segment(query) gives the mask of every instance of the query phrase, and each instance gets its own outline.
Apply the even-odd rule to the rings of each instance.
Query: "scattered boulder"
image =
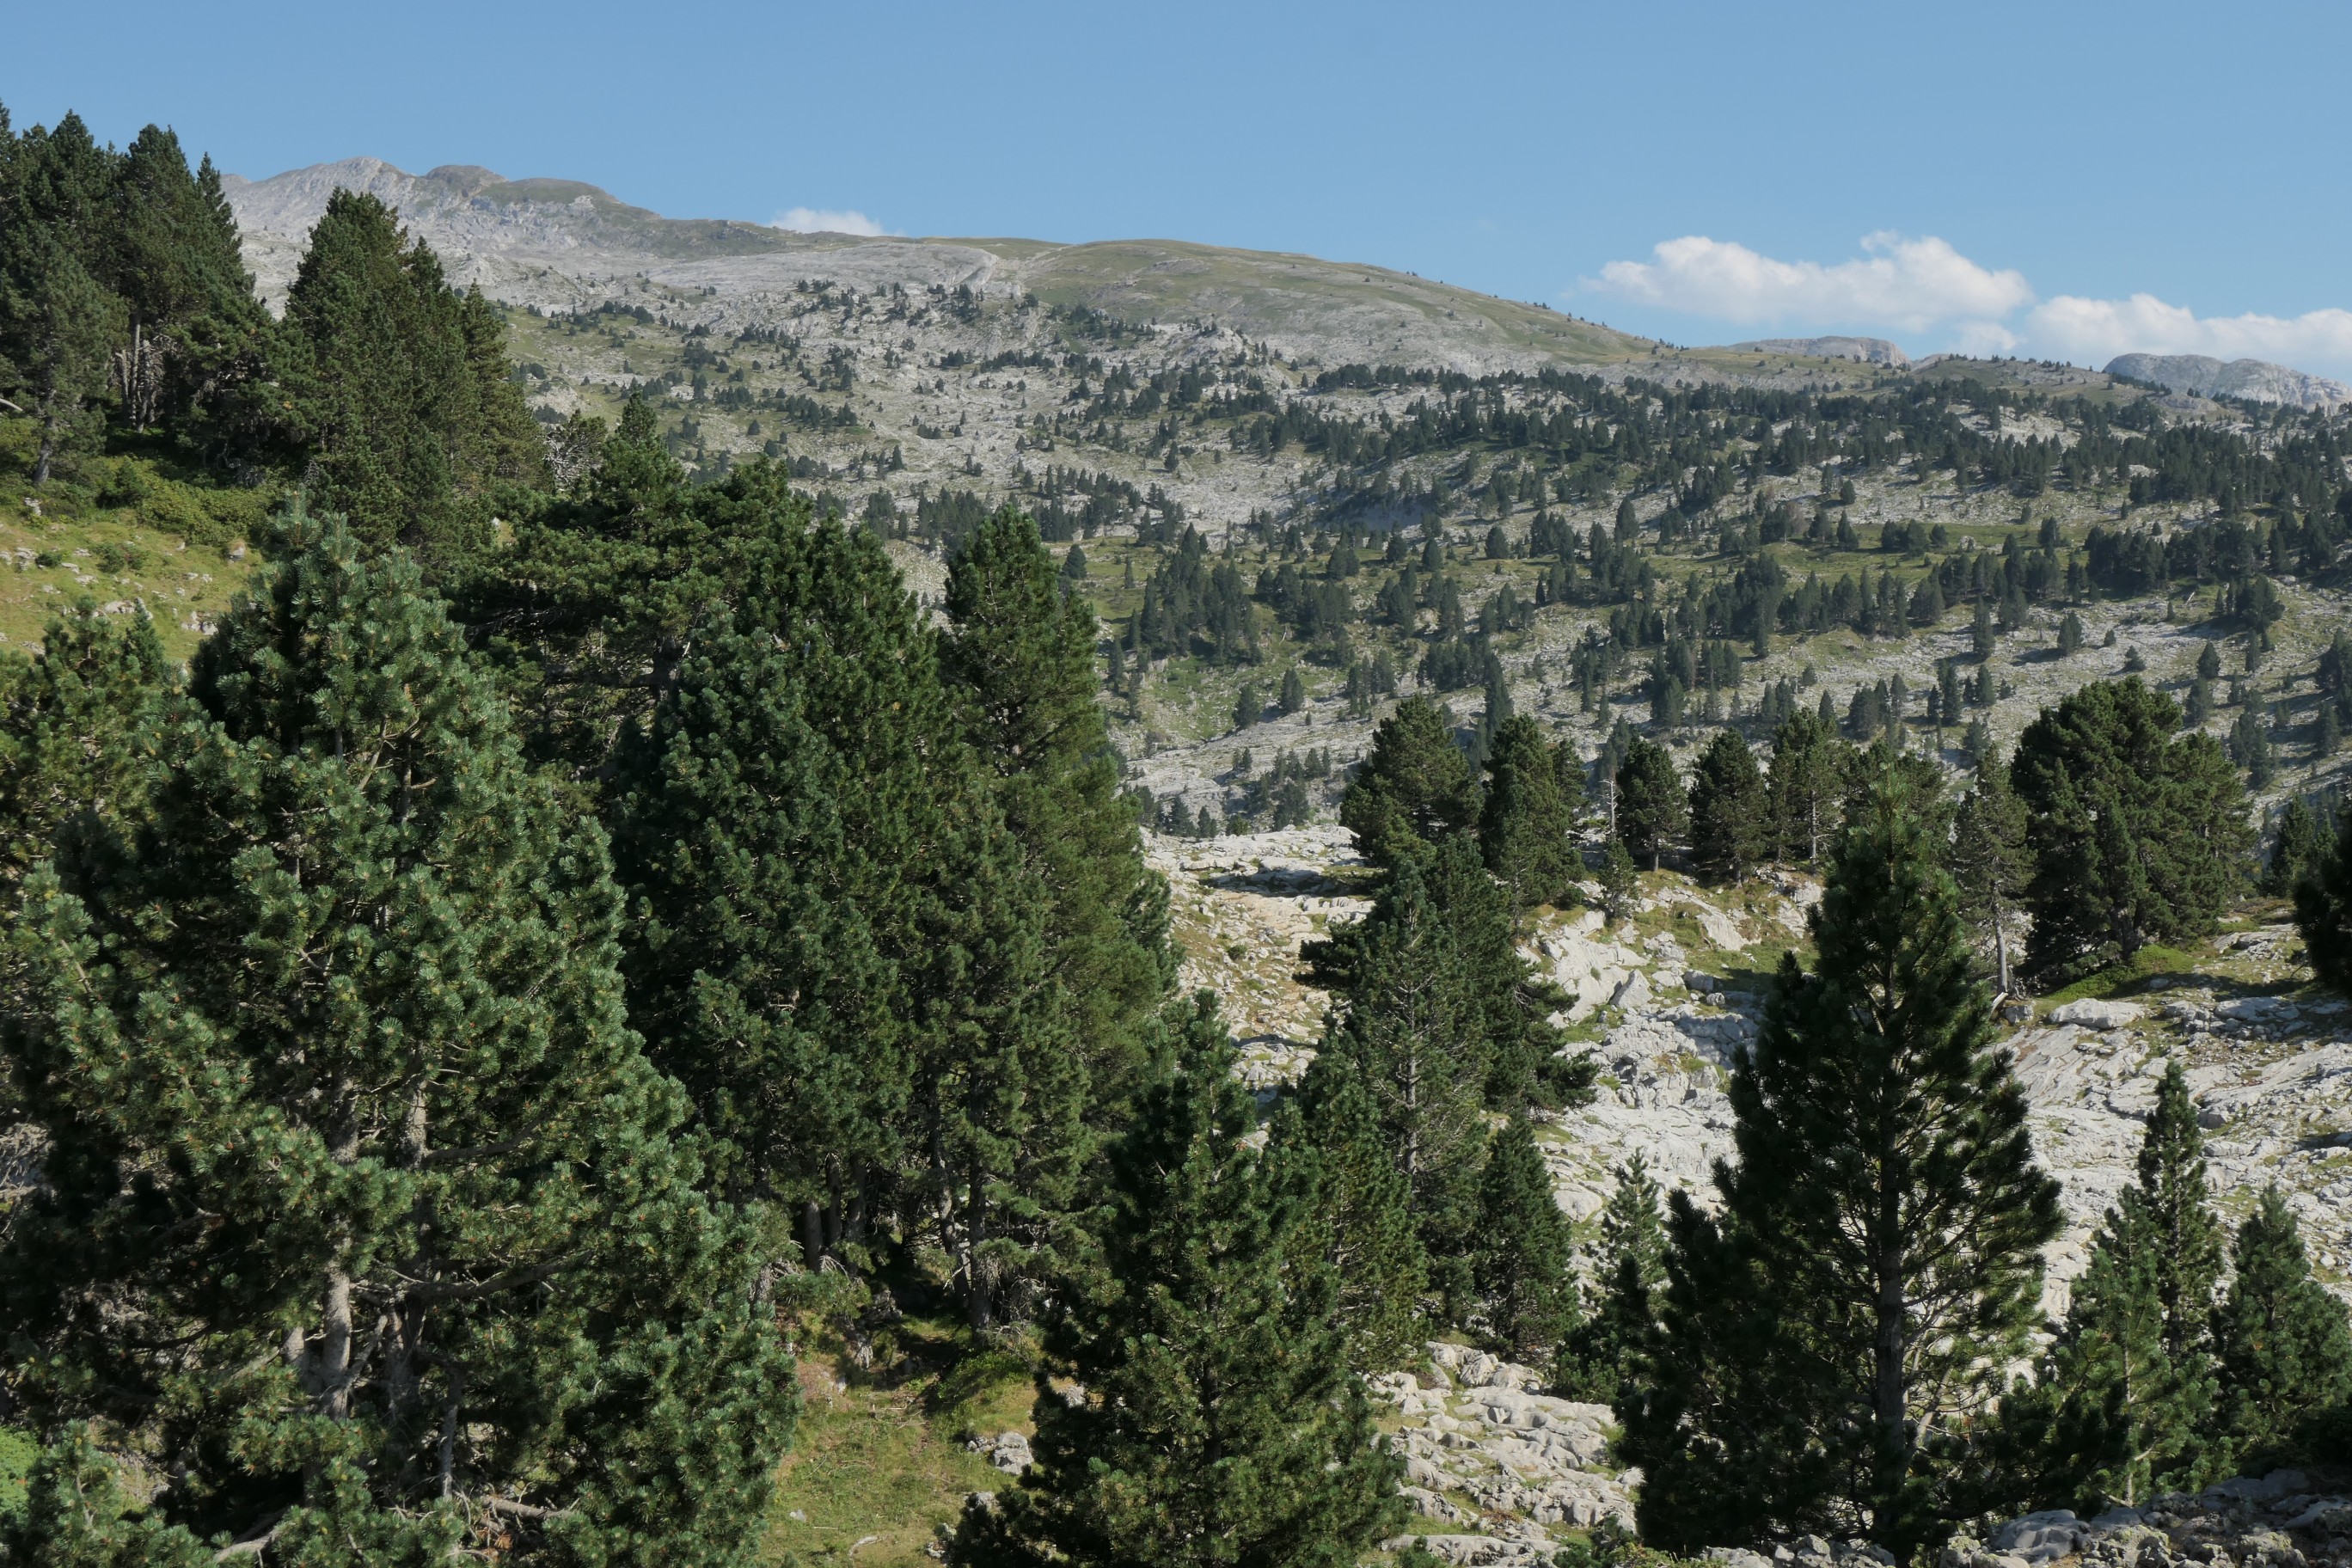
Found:
[[[2065,1004],[2053,1010],[2049,1016],[2051,1022],[2105,1031],[2122,1028],[2144,1017],[2144,1009],[2137,1005],[2125,1002],[2084,998]]]

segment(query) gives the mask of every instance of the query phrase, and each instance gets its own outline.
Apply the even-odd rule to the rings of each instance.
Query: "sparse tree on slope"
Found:
[[[1248,1091],[1232,1077],[1233,1045],[1205,996],[1184,1020],[1174,1077],[1140,1095],[1133,1125],[1113,1149],[1100,1268],[1051,1327],[1039,1391],[1035,1459],[1017,1487],[968,1505],[948,1561],[972,1568],[1026,1568],[1055,1563],[1105,1568],[1349,1568],[1403,1521],[1399,1462],[1378,1438],[1369,1401],[1344,1362],[1329,1266],[1311,1249],[1292,1246],[1301,1194],[1245,1138],[1255,1120]],[[1052,1378],[1067,1377],[1084,1393],[1073,1403]]]
[[[2127,960],[2147,942],[2180,939],[2208,932],[2242,880],[2251,843],[2243,789],[2217,743],[2201,733],[2177,734],[2179,712],[2168,697],[2129,679],[2087,685],[2037,718],[2021,735],[2011,766],[2011,784],[2029,810],[2036,869],[2027,900],[2034,920],[2027,954],[2036,968],[2052,972],[2113,955]]]
[[[1621,1168],[1601,1215],[1600,1245],[1591,1309],[1567,1334],[1556,1359],[1557,1387],[1568,1397],[1612,1405],[1622,1401],[1626,1383],[1640,1376],[1656,1334],[1657,1293],[1664,1280],[1665,1241],[1659,1187],[1638,1152]]]
[[[2342,994],[2352,995],[2352,818],[2339,819],[2333,846],[2294,889],[2295,921],[2318,981]]]
[[[1966,917],[1994,953],[1996,986],[2004,996],[2012,989],[2009,928],[2020,909],[2032,872],[2026,809],[2010,786],[2009,765],[1996,753],[1986,757],[1976,772],[1976,787],[1963,799],[1957,813],[1948,858]]]
[[[2259,1466],[2315,1456],[2303,1452],[2305,1425],[2352,1402],[2352,1336],[2344,1304],[2314,1278],[2294,1212],[2274,1184],[2266,1188],[2235,1239],[2232,1285],[2213,1322],[2221,1365],[2222,1413],[2229,1435],[2241,1447],[2241,1461]]]
[[[1616,774],[1616,816],[1618,830],[1634,854],[1647,857],[1653,870],[1658,869],[1662,854],[1681,838],[1688,821],[1687,797],[1670,754],[1663,745],[1635,735],[1626,750]]]
[[[1555,1348],[1573,1317],[1576,1300],[1568,1226],[1554,1195],[1549,1171],[1527,1117],[1515,1114],[1490,1140],[1486,1168],[1481,1176],[1472,1270],[1490,1340],[1510,1359],[1538,1362]]]
[[[1689,794],[1693,859],[1706,874],[1734,882],[1742,880],[1773,852],[1775,837],[1765,780],[1745,742],[1734,730],[1718,730],[1695,765]]]
[[[1502,883],[1513,917],[1533,907],[1562,900],[1581,868],[1571,837],[1574,824],[1570,798],[1563,794],[1552,748],[1547,745],[1534,719],[1523,715],[1505,720],[1499,727],[1486,763],[1488,774],[1479,821],[1479,842],[1487,869]]]
[[[1415,838],[1427,842],[1459,831],[1467,825],[1472,781],[1466,760],[1448,731],[1443,711],[1430,699],[1416,696],[1406,700],[1376,728],[1371,750],[1357,769],[1342,798],[1340,816],[1367,858],[1382,867],[1391,866]]]
[[[1951,884],[1901,774],[1886,774],[1843,833],[1827,893],[1812,922],[1820,957],[1811,977],[1787,960],[1758,1041],[1733,1076],[1737,1160],[1717,1165],[1720,1218],[1675,1195],[1664,1330],[1652,1374],[1628,1417],[1629,1445],[1646,1472],[1641,1518],[1645,1537],[1679,1549],[1807,1531],[1864,1535],[1907,1555],[1959,1510],[1950,1438],[1999,1392],[1999,1369],[2022,1351],[2039,1295],[2040,1249],[2059,1229],[2055,1185],[2033,1165],[2024,1099],[2006,1053],[1991,1048],[1990,998],[1974,973]]]

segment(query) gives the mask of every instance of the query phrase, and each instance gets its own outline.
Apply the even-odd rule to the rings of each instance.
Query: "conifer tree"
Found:
[[[2260,891],[2273,897],[2292,897],[2294,888],[2316,868],[2327,849],[2326,836],[2319,818],[2303,796],[2291,797],[2281,810],[2272,850],[2260,882]]]
[[[91,839],[128,829],[141,816],[150,768],[139,731],[161,716],[173,683],[169,661],[147,616],[108,617],[85,600],[47,625],[40,653],[29,661],[0,665],[5,696],[0,708],[0,894],[12,895],[36,861],[48,858],[61,833]]]
[[[1467,979],[1454,924],[1431,896],[1418,858],[1399,862],[1370,913],[1308,952],[1312,976],[1335,992],[1335,1006],[1320,1049],[1351,1063],[1374,1104],[1382,1136],[1406,1181],[1423,1243],[1434,1258],[1458,1259],[1470,1225],[1485,1138],[1482,1108],[1494,1058],[1484,1001]]]
[[[1586,1100],[1593,1069],[1589,1056],[1563,1057],[1564,1037],[1549,1020],[1570,1005],[1570,997],[1537,970],[1517,946],[1515,926],[1501,887],[1487,874],[1474,846],[1456,836],[1424,852],[1429,897],[1453,926],[1459,978],[1482,1018],[1489,1064],[1485,1090],[1487,1108],[1510,1115],[1537,1103],[1552,1109]]]
[[[1246,1138],[1255,1118],[1248,1091],[1232,1077],[1233,1046],[1206,995],[1183,1017],[1173,1077],[1139,1096],[1134,1122],[1112,1151],[1099,1269],[1050,1327],[1039,1388],[1035,1458],[1017,1487],[968,1505],[948,1561],[971,1568],[1061,1563],[1144,1568],[1349,1568],[1403,1521],[1399,1462],[1378,1438],[1369,1401],[1342,1359],[1329,1264],[1293,1243],[1301,1196],[1275,1157],[1261,1156]],[[1075,1402],[1062,1397],[1056,1376],[1085,1391]]]
[[[1682,837],[1688,822],[1687,797],[1669,752],[1659,744],[1636,735],[1628,746],[1616,773],[1616,816],[1618,832],[1636,856],[1648,856],[1652,871],[1658,869],[1662,854]]]
[[[1299,1243],[1318,1251],[1332,1268],[1348,1366],[1367,1372],[1403,1366],[1420,1355],[1428,1265],[1411,1212],[1411,1190],[1381,1129],[1374,1101],[1353,1061],[1337,1052],[1319,1054],[1280,1113],[1270,1145],[1285,1159],[1311,1161],[1312,1197],[1298,1232]]]
[[[1569,799],[1561,791],[1554,756],[1534,719],[1517,715],[1501,723],[1486,763],[1488,777],[1479,820],[1479,842],[1487,869],[1501,882],[1512,914],[1564,899],[1580,868],[1572,843],[1573,819]]]
[[[1990,1048],[1990,1000],[1973,973],[1954,890],[1903,773],[1886,773],[1844,830],[1827,892],[1812,921],[1819,958],[1810,977],[1786,960],[1758,1041],[1733,1076],[1736,1162],[1718,1164],[1719,1219],[1676,1194],[1660,1349],[1628,1419],[1629,1449],[1646,1470],[1641,1510],[1644,1537],[1676,1549],[1807,1531],[1864,1535],[1905,1555],[1967,1507],[1956,1491],[1965,1461],[1940,1436],[1983,1409],[1999,1389],[1999,1369],[2022,1351],[2040,1289],[2040,1249],[2060,1228],[2055,1185],[2033,1166],[2024,1097],[2005,1053]]]
[[[1571,1247],[1567,1222],[1555,1198],[1548,1168],[1526,1115],[1514,1115],[1489,1141],[1486,1165],[1480,1179],[1473,1274],[1489,1340],[1508,1358],[1538,1362],[1552,1351],[1573,1319],[1577,1293],[1570,1269]]]
[[[1956,813],[1948,861],[1968,921],[1994,955],[1996,988],[2005,996],[2011,991],[2010,929],[2030,884],[2032,865],[2028,847],[2028,823],[2025,808],[2010,785],[2009,765],[1997,752],[1987,755],[1976,771],[1976,787],[1964,798]]]
[[[2027,898],[2034,920],[2027,952],[2034,966],[2048,973],[2116,955],[2126,961],[2148,941],[2177,940],[2209,931],[2240,883],[2251,842],[2243,789],[2217,743],[2202,733],[2175,734],[2180,715],[2168,698],[2133,679],[2086,685],[2039,716],[2021,736],[2011,766],[2011,784],[2029,812],[2035,872]]]
[[[1603,912],[1612,920],[1622,920],[1631,913],[1639,889],[1638,868],[1622,837],[1612,837],[1603,853],[1601,864],[1596,875],[1601,890]]]
[[[1051,899],[1046,933],[1058,979],[1073,1008],[1072,1035],[1087,1057],[1096,1095],[1117,1098],[1139,1070],[1143,1035],[1173,973],[1166,942],[1167,888],[1144,864],[1134,814],[1118,796],[1118,769],[1094,692],[1093,658],[1099,631],[1088,600],[1063,590],[1031,519],[1007,507],[972,531],[950,565],[945,605],[952,626],[941,650],[941,672],[957,700],[965,737],[993,772],[1001,810]]]
[[[2241,1462],[2260,1467],[2300,1457],[2298,1438],[2305,1426],[2352,1400],[2352,1336],[2344,1305],[2313,1277],[2295,1216],[2274,1184],[2265,1188],[2237,1237],[2232,1251],[2233,1279],[2226,1299],[2214,1317],[2214,1334],[2221,1367],[2222,1415],[2230,1436],[2239,1445]]]
[[[2111,1503],[2137,1506],[2158,1489],[2199,1489],[2228,1462],[2228,1449],[2212,1432],[2216,1389],[2210,1331],[2221,1253],[2220,1226],[2210,1205],[2199,1128],[2180,1064],[2168,1061],[2139,1152],[2137,1182],[2108,1212],[2094,1245],[2091,1265],[2074,1288],[2069,1311],[2035,1386],[2015,1390],[2001,1413],[2001,1424],[2021,1446],[2035,1449],[2029,1498],[2033,1507],[2075,1504],[2096,1513]]]
[[[524,767],[501,707],[408,561],[364,562],[347,531],[295,521],[278,570],[198,650],[188,704],[156,732],[149,822],[27,878],[16,945],[31,997],[8,1031],[9,1065],[48,1147],[43,1190],[15,1211],[0,1258],[15,1396],[52,1440],[19,1544],[35,1561],[185,1561],[236,1544],[266,1562],[416,1562],[495,1549],[520,1562],[746,1560],[793,1408],[790,1366],[763,1295],[781,1242],[751,1218],[705,1199],[682,1097],[648,1065],[625,1025],[614,948],[620,912],[599,835]],[[140,1451],[154,1493],[131,1515],[97,1436]]]
[[[1556,1387],[1564,1396],[1595,1403],[1618,1404],[1628,1383],[1640,1377],[1657,1331],[1657,1293],[1664,1281],[1665,1241],[1658,1185],[1638,1151],[1616,1173],[1616,1182],[1602,1211],[1591,1309],[1566,1336],[1556,1358]]]
[[[544,473],[544,457],[505,364],[502,331],[479,298],[469,301],[451,288],[434,252],[398,228],[394,212],[376,198],[339,189],[329,199],[288,295],[280,378],[299,436],[314,456],[320,501],[349,514],[355,532],[372,543],[399,542],[428,551],[446,571],[485,541],[488,516],[479,501],[493,479],[537,479]]]
[[[1734,730],[1718,730],[1695,765],[1689,794],[1690,831],[1694,861],[1704,873],[1730,881],[1741,881],[1772,853],[1776,837],[1764,778],[1744,740]]]
[[[1466,761],[1451,736],[1444,711],[1424,696],[1407,698],[1390,717],[1376,727],[1371,748],[1351,778],[1341,801],[1340,820],[1356,837],[1360,849],[1376,865],[1391,866],[1414,837],[1427,842],[1462,829],[1469,821],[1469,797],[1472,782]]]
[[[2352,818],[2339,817],[2333,845],[2294,889],[2295,922],[2305,945],[2308,959],[2318,981],[2341,994],[2352,995]]]

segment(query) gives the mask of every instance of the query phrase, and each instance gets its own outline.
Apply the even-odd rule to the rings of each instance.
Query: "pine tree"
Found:
[[[1664,852],[1681,838],[1688,823],[1687,798],[1670,753],[1663,746],[1637,735],[1627,748],[1616,775],[1618,832],[1636,855],[1647,855],[1652,870],[1657,870]]]
[[[1391,867],[1414,838],[1429,842],[1466,826],[1472,779],[1464,755],[1452,739],[1444,711],[1427,697],[1410,697],[1376,728],[1370,751],[1356,770],[1342,798],[1339,819],[1354,835],[1360,850],[1375,865]]]
[[[151,622],[142,614],[126,618],[103,616],[86,600],[47,624],[40,653],[29,661],[0,665],[5,704],[0,706],[0,894],[12,894],[36,861],[48,858],[62,835],[92,840],[130,830],[142,816],[150,768],[141,728],[161,718],[172,686],[171,666]]]
[[[1664,1281],[1665,1238],[1661,1215],[1661,1192],[1639,1152],[1616,1172],[1616,1183],[1601,1213],[1600,1243],[1593,1280],[1591,1309],[1565,1338],[1556,1358],[1556,1387],[1563,1396],[1596,1403],[1618,1404],[1628,1384],[1641,1377],[1656,1334],[1658,1291]]]
[[[946,606],[952,626],[940,652],[943,677],[959,701],[965,737],[993,770],[1002,813],[1052,897],[1047,939],[1097,1096],[1116,1100],[1139,1068],[1143,1037],[1173,974],[1166,941],[1167,884],[1144,864],[1134,815],[1118,797],[1118,768],[1093,689],[1097,621],[1086,598],[1062,591],[1032,520],[1008,507],[973,531],[950,565]]]
[[[1573,818],[1569,798],[1562,794],[1555,757],[1533,718],[1517,715],[1501,723],[1486,763],[1488,777],[1479,819],[1479,842],[1486,868],[1502,884],[1514,918],[1528,909],[1565,900],[1580,867],[1572,845]]]
[[[1485,1096],[1489,1109],[1510,1115],[1536,1104],[1555,1109],[1587,1100],[1593,1068],[1589,1055],[1563,1056],[1564,1037],[1549,1018],[1571,1005],[1569,995],[1538,971],[1518,947],[1514,922],[1501,887],[1486,872],[1474,846],[1456,837],[1439,843],[1425,859],[1429,899],[1452,924],[1458,975],[1483,1020],[1489,1062]]]
[[[1328,1261],[1336,1283],[1338,1318],[1346,1337],[1346,1365],[1368,1372],[1401,1367],[1419,1358],[1423,1336],[1422,1301],[1429,1270],[1410,1206],[1411,1191],[1381,1131],[1375,1106],[1353,1061],[1336,1052],[1319,1054],[1278,1116],[1270,1145],[1284,1158],[1310,1160],[1314,1198],[1306,1207],[1298,1239]]]
[[[1306,705],[1307,700],[1304,685],[1295,666],[1286,669],[1280,684],[1277,703],[1278,710],[1286,716],[1297,715]]]
[[[1255,1118],[1248,1091],[1232,1077],[1233,1046],[1205,995],[1184,1020],[1174,1077],[1140,1096],[1134,1123],[1112,1151],[1100,1269],[1050,1328],[1040,1381],[1034,1463],[1015,1488],[969,1504],[948,1560],[972,1568],[1062,1563],[1169,1568],[1232,1564],[1250,1568],[1344,1568],[1403,1522],[1399,1462],[1378,1438],[1369,1401],[1342,1359],[1329,1265],[1293,1242],[1302,1194],[1245,1138]],[[1063,1398],[1056,1376],[1085,1391],[1075,1402]]]
[[[2021,734],[2011,766],[2011,784],[2028,809],[2035,872],[2027,898],[2034,920],[2027,952],[2034,967],[2052,973],[2115,955],[2127,961],[2146,942],[2188,938],[2209,931],[2237,887],[2251,842],[2242,788],[2218,745],[2202,733],[2176,734],[2179,713],[2168,699],[2134,679],[2087,685],[2040,715]]]
[[[1567,1222],[1556,1201],[1547,1164],[1525,1114],[1513,1115],[1490,1140],[1480,1184],[1472,1272],[1489,1340],[1505,1356],[1535,1363],[1550,1353],[1575,1316],[1576,1287],[1570,1269],[1571,1246]]]
[[[1975,789],[1964,797],[1955,816],[1948,860],[1966,918],[1995,956],[1995,981],[2000,995],[2011,993],[2010,929],[2030,884],[2032,865],[2028,847],[2028,822],[2025,808],[2010,785],[2010,769],[1997,752],[1987,755],[1977,770]]]
[[[2272,850],[2260,882],[2260,891],[2273,897],[2291,897],[2295,887],[2316,868],[2326,849],[2326,837],[2317,815],[2302,796],[2294,796],[2282,807]]]
[[[2352,1333],[2343,1304],[2313,1277],[2294,1215],[2274,1184],[2264,1190],[2239,1233],[2232,1251],[2233,1279],[2227,1298],[2214,1317],[2214,1333],[2221,1367],[2222,1413],[2229,1435],[2241,1447],[2241,1463],[2263,1467],[2300,1456],[2299,1429],[2352,1399]]]
[[[1704,873],[1732,882],[1742,880],[1772,853],[1776,837],[1765,780],[1744,740],[1734,730],[1718,730],[1695,765],[1689,794],[1690,831],[1694,861]]]
[[[1603,912],[1612,920],[1622,920],[1631,913],[1639,892],[1638,868],[1622,837],[1612,836],[1606,847],[1596,877],[1601,889]]]
[[[2112,1501],[2135,1506],[2157,1489],[2199,1489],[2226,1465],[2229,1452],[2211,1432],[2217,1395],[2210,1331],[2221,1258],[2221,1229],[2210,1207],[2200,1133],[2182,1068],[2168,1060],[2138,1155],[2137,1182],[2108,1212],[2095,1244],[2091,1266],[2074,1289],[2070,1310],[2034,1388],[2016,1391],[2001,1423],[2037,1449],[2031,1500],[2035,1507],[2074,1504],[2095,1513]]]
[[[2352,995],[2352,817],[2339,817],[2333,844],[2294,889],[2295,921],[2315,976],[2321,984],[2345,995]]]
[[[781,1259],[765,1227],[698,1194],[701,1168],[677,1089],[649,1067],[625,1025],[614,951],[620,910],[598,834],[524,767],[500,706],[404,558],[363,563],[349,533],[295,521],[275,573],[197,652],[188,703],[156,735],[149,823],[27,879],[18,944],[31,1001],[8,1031],[10,1066],[48,1146],[44,1189],[16,1210],[0,1259],[0,1292],[16,1335],[8,1382],[27,1418],[53,1436],[23,1543],[35,1561],[182,1561],[236,1539],[286,1562],[407,1562],[498,1549],[528,1560],[739,1562],[751,1547],[793,1406],[791,1371],[762,1285]],[[90,1509],[113,1465],[83,1438],[103,1431],[167,1481],[136,1517]]]
[[[1733,1076],[1737,1163],[1718,1165],[1719,1219],[1675,1194],[1663,1334],[1652,1373],[1627,1418],[1630,1452],[1646,1470],[1640,1511],[1644,1537],[1675,1549],[1811,1530],[1867,1536],[1905,1555],[1967,1506],[1956,1493],[1967,1459],[1930,1438],[1981,1411],[1999,1390],[1999,1369],[2022,1351],[2040,1289],[2040,1248],[2059,1231],[2056,1185],[2033,1166],[2024,1098],[2005,1053],[1990,1049],[1990,1001],[1973,970],[1952,887],[1902,773],[1885,774],[1845,830],[1813,931],[1820,958],[1811,977],[1786,960],[1758,1041]]]
[[[1778,826],[1780,853],[1790,859],[1815,866],[1835,837],[1851,750],[1839,739],[1834,723],[1824,716],[1798,710],[1784,719],[1774,733],[1769,779],[1770,804]]]
[[[1337,1002],[1320,1049],[1351,1063],[1373,1102],[1383,1138],[1410,1188],[1412,1208],[1432,1258],[1458,1259],[1470,1226],[1485,1136],[1482,1109],[1494,1058],[1484,1000],[1466,978],[1454,923],[1432,897],[1417,859],[1400,861],[1369,915],[1307,952],[1312,976],[1334,992]]]
[[[339,189],[330,198],[288,293],[280,376],[298,432],[315,457],[318,500],[347,515],[356,533],[372,543],[398,541],[430,552],[439,569],[449,573],[488,539],[487,489],[496,480],[545,482],[544,448],[506,368],[502,326],[485,301],[452,289],[434,252],[399,229],[394,212],[375,197]]]

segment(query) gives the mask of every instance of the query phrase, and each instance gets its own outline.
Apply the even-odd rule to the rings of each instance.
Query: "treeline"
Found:
[[[121,153],[98,145],[77,116],[15,134],[0,116],[0,393],[36,426],[31,480],[87,479],[87,460],[112,441],[131,441],[242,484],[301,476],[315,504],[333,509],[367,542],[400,541],[441,562],[485,548],[509,493],[548,486],[548,450],[508,363],[501,318],[477,291],[454,291],[431,251],[408,240],[375,198],[338,192],[313,233],[280,321],[263,310],[239,261],[236,229],[209,160],[190,170],[175,136],[151,125]]]

